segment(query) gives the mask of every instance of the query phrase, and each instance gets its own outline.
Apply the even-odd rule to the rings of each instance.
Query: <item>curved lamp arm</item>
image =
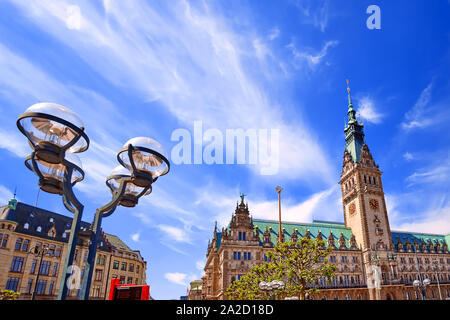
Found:
[[[103,216],[101,217],[107,217],[111,215],[115,210],[125,191],[126,187],[127,184],[131,181],[131,177],[129,178],[123,178],[120,183],[120,185],[118,189],[114,194],[112,200],[107,204],[97,209],[97,212]]]

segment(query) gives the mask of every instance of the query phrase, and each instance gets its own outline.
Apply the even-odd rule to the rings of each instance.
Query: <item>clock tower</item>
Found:
[[[346,144],[344,153],[343,166],[340,182],[342,195],[345,225],[350,228],[355,236],[358,246],[362,249],[364,263],[367,268],[372,265],[379,265],[385,261],[389,261],[394,249],[392,241],[381,176],[382,174],[374,160],[365,139],[362,123],[357,121],[350,94],[350,90],[347,86],[349,103],[348,110],[348,122],[344,128]],[[392,270],[391,262],[384,266]]]

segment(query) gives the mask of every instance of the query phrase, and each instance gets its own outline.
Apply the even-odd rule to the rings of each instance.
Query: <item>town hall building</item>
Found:
[[[344,216],[344,223],[317,221],[310,223],[302,223],[282,221],[282,241],[295,241],[299,238],[306,237],[323,239],[326,247],[333,248],[328,260],[338,268],[330,286],[327,281],[318,281],[315,285],[321,292],[309,298],[314,299],[353,300],[391,300],[450,299],[450,234],[444,235],[413,232],[393,231],[390,227],[380,170],[373,157],[366,143],[362,123],[357,121],[356,116],[349,91],[348,123],[344,129],[346,144],[340,181]],[[267,253],[277,243],[279,226],[277,221],[253,219],[248,205],[242,196],[241,202],[237,204],[229,225],[221,230],[215,227],[213,238],[207,249],[205,273],[202,279],[202,298],[210,300],[227,299],[225,292],[231,283],[247,273],[252,266],[264,263]],[[413,286],[413,280],[423,281],[428,278],[431,282],[425,289],[424,293]],[[378,270],[377,277],[378,285],[374,285],[374,269]]]

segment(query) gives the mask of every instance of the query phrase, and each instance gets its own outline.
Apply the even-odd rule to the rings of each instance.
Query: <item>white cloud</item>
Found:
[[[301,21],[304,23],[313,25],[315,27],[319,28],[321,32],[324,32],[328,24],[329,14],[329,5],[328,0],[320,1],[322,2],[314,1],[306,1],[297,1],[294,3],[301,13],[302,15]]]
[[[173,283],[188,287],[191,281],[197,280],[198,279],[197,275],[193,274],[188,275],[184,273],[175,272],[173,273],[167,273],[164,275],[166,279]]]
[[[20,158],[24,158],[30,154],[31,154],[31,149],[27,142],[26,137],[22,135],[19,131],[9,131],[7,132],[1,129],[0,130],[0,147],[9,151]]]
[[[433,87],[433,83],[430,83],[421,93],[418,99],[414,105],[405,115],[405,120],[402,124],[402,128],[406,130],[416,128],[424,128],[428,126],[432,123],[431,119],[426,117],[425,112],[426,114],[426,108],[429,104],[431,100],[431,92]]]
[[[414,159],[414,157],[411,153],[407,152],[403,154],[403,158],[407,161],[410,161]]]
[[[138,233],[131,234],[130,236],[133,241],[138,242],[140,241],[140,232],[136,232]]]
[[[8,204],[9,200],[13,198],[13,193],[8,189],[2,185],[0,185],[0,206],[2,206]]]
[[[332,41],[327,41],[323,46],[319,52],[315,53],[311,53],[311,50],[309,49],[301,51],[295,46],[293,42],[292,42],[287,46],[291,51],[295,59],[303,62],[307,62],[308,66],[313,69],[319,64],[321,63],[323,59],[327,54],[330,47],[334,47],[338,45],[339,41],[334,40]]]
[[[414,220],[416,221],[402,223],[390,228],[394,230],[412,232],[414,232],[440,234],[444,235],[449,234],[450,228],[450,207],[446,207],[444,208],[430,211],[425,214],[423,218]]]
[[[279,37],[280,33],[280,31],[278,27],[274,27],[276,28],[271,29],[269,34],[268,36],[269,40],[273,41],[274,40]]]
[[[206,265],[206,260],[204,259],[202,260],[200,260],[196,262],[196,268],[201,271],[203,272],[204,271],[205,263]]]
[[[258,81],[254,74],[259,68],[246,69],[246,62],[271,54],[261,41],[253,42],[254,35],[238,34],[204,3],[196,8],[184,0],[170,5],[168,16],[144,2],[111,1],[103,3],[108,15],[88,1],[77,2],[83,14],[82,28],[75,33],[60,25],[66,22],[61,17],[65,4],[43,1],[29,1],[16,3],[40,27],[74,50],[95,70],[112,83],[120,87],[133,90],[150,101],[160,101],[183,124],[191,126],[194,120],[202,119],[206,126],[220,129],[233,128],[247,128],[280,129],[280,135],[284,137],[280,143],[280,153],[290,160],[281,162],[280,176],[293,179],[309,179],[313,177],[329,181],[332,172],[326,154],[308,127],[299,119],[294,127],[286,122],[275,98],[268,95],[266,88]],[[327,53],[328,48],[338,43],[329,40],[318,54],[307,54],[303,57],[313,65],[317,65]],[[260,69],[267,69],[262,64]]]
[[[358,113],[359,117],[368,121],[376,124],[380,123],[383,116],[383,115],[377,112],[375,107],[374,102],[371,98],[367,97],[364,97],[358,101]]]
[[[173,283],[178,284],[184,286],[188,286],[187,279],[186,281],[187,275],[188,274],[181,273],[175,272],[177,273],[167,273],[164,275],[166,279]]]
[[[158,225],[158,227],[164,234],[164,238],[169,241],[171,240],[177,242],[187,243],[192,244],[189,234],[184,230],[183,229],[172,226],[166,225],[160,224],[162,225]]]

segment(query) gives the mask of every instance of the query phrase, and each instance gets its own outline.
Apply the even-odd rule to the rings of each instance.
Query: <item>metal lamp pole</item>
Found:
[[[437,259],[433,259],[433,261],[432,261],[434,265],[433,268],[435,272],[435,274],[437,281],[438,289],[440,300],[442,300],[442,295],[440,285],[439,278],[439,274],[437,273],[438,269],[438,263]]]
[[[27,253],[32,254],[33,254],[37,257],[40,257],[39,265],[37,273],[35,280],[35,284],[32,295],[31,300],[35,300],[35,299],[37,292],[37,287],[39,279],[39,275],[42,267],[43,257],[45,255],[50,255],[50,253],[48,251],[48,247],[47,247],[36,246]]]
[[[39,187],[45,192],[62,195],[64,206],[74,214],[68,242],[68,252],[65,258],[62,276],[58,293],[58,299],[65,300],[70,289],[68,270],[73,263],[84,206],[77,198],[73,191],[73,186],[85,178],[79,159],[73,154],[87,150],[89,146],[89,139],[84,130],[84,126],[80,118],[71,110],[53,103],[39,103],[31,106],[17,119],[17,127],[28,139],[33,150],[30,156],[26,158],[25,165],[39,177]],[[89,295],[90,284],[101,224],[102,218],[110,215],[121,201],[124,206],[132,207],[136,205],[139,197],[150,192],[152,183],[160,176],[168,173],[170,166],[162,146],[157,142],[149,138],[140,137],[129,140],[119,152],[117,158],[120,163],[130,171],[131,175],[120,177],[120,186],[116,191],[110,186],[113,193],[113,198],[111,202],[97,210],[93,224],[94,235],[90,245],[87,269],[83,278],[83,292],[82,299],[88,299]],[[124,199],[125,192],[129,192],[128,198]]]
[[[106,184],[111,190],[113,197],[111,201],[104,206],[97,209],[94,219],[93,228],[94,233],[89,247],[89,251],[82,283],[80,299],[85,300],[89,299],[90,290],[97,248],[101,232],[101,227],[102,219],[111,215],[119,205],[130,207],[136,206],[140,197],[150,194],[152,190],[152,185],[159,177],[168,173],[170,169],[170,163],[161,150],[157,151],[157,146],[155,141],[148,138],[139,137],[129,140],[119,152],[117,158],[122,165],[114,169],[112,174],[107,179]],[[165,170],[146,169],[146,172],[137,168],[143,166],[148,168],[156,165],[164,167],[165,163]],[[129,169],[131,172],[124,173],[125,168]],[[136,147],[133,143],[139,143]]]

